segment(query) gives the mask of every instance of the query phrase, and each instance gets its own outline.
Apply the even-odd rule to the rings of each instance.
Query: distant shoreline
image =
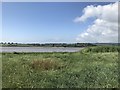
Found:
[[[74,43],[70,44],[64,43],[52,43],[40,44],[38,43],[28,44],[14,43],[1,43],[0,46],[5,47],[83,47],[92,46],[96,46],[96,45],[88,43]]]
[[[81,48],[85,47],[98,46],[105,46],[103,45],[107,46],[111,45],[114,46],[119,46],[120,44],[120,43],[70,43],[72,44],[64,43],[47,43],[43,44],[35,43],[29,44],[31,43],[26,44],[18,43],[0,43],[0,47],[47,47],[45,48],[50,47],[48,48],[52,47],[59,48],[59,47],[63,47],[64,48],[66,47],[70,48],[68,47],[73,48]]]

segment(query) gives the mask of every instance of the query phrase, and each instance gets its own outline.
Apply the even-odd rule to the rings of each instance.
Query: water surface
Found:
[[[0,52],[77,52],[81,50],[82,49],[84,48],[80,48],[68,47],[0,47]]]

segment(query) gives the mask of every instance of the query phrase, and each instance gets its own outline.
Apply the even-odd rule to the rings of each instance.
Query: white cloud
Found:
[[[90,18],[94,17],[95,18],[96,18],[93,23],[93,25],[89,26],[89,28],[85,31],[82,33],[80,33],[76,39],[77,41],[81,42],[85,42],[85,43],[89,42],[96,43],[96,42],[101,43],[117,43],[118,41],[118,3],[114,3],[114,4],[105,5],[103,6],[99,5],[97,6],[93,6],[93,5],[85,7],[83,11],[83,15],[80,17],[75,18],[75,20],[73,21],[78,22],[83,22]]]

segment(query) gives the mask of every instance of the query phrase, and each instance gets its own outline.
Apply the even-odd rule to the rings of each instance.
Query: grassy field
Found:
[[[118,82],[118,51],[119,51],[118,47],[103,47],[102,45],[103,50],[99,47],[93,47],[87,48],[79,52],[71,53],[44,53],[3,53],[2,56],[2,74],[2,82],[3,88],[74,88],[117,88],[119,83]]]

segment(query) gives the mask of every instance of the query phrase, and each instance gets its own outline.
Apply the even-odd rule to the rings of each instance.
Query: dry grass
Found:
[[[33,69],[47,70],[53,70],[60,69],[64,66],[59,62],[54,60],[48,59],[44,59],[46,60],[36,60],[32,61],[31,66]]]

